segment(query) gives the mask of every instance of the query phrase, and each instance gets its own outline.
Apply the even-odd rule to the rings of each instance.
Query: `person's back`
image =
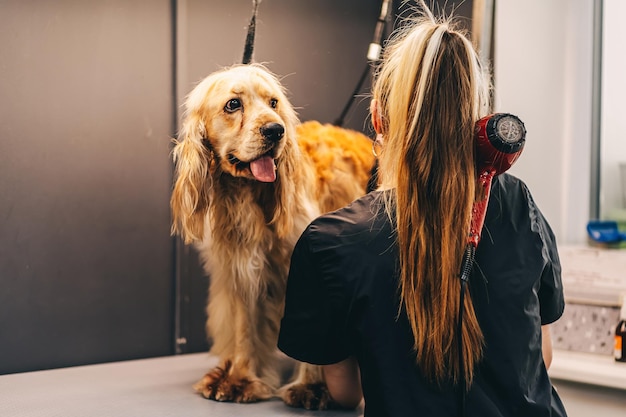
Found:
[[[385,212],[381,192],[376,190],[345,208],[316,219],[304,233],[294,253],[286,313],[279,346],[297,359],[314,363],[331,363],[351,352],[357,359],[360,366],[367,416],[458,416],[458,390],[454,383],[432,384],[416,364],[412,349],[413,339],[405,311],[400,311],[397,296],[398,281],[397,264],[398,249],[391,222]],[[471,287],[475,309],[485,340],[484,355],[476,370],[473,383],[466,397],[466,416],[566,416],[565,411],[551,385],[541,353],[541,324],[547,324],[560,316],[563,306],[558,258],[552,232],[523,183],[512,175],[504,174],[495,179],[485,224],[485,237],[478,249]],[[302,310],[304,296],[313,304],[325,299],[332,300],[328,305]],[[307,316],[311,323],[291,322],[291,308]]]

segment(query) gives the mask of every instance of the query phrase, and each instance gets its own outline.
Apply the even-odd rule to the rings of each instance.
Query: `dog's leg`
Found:
[[[193,388],[206,398],[221,401],[244,402],[255,402],[273,397],[277,381],[273,381],[269,378],[261,378],[259,372],[259,364],[256,359],[258,354],[255,350],[256,331],[256,323],[252,318],[255,314],[254,307],[246,303],[237,295],[227,289],[219,286],[219,280],[217,285],[211,285],[211,295],[208,310],[208,318],[207,327],[210,334],[214,336],[214,344],[211,349],[211,353],[220,357],[220,364],[205,375]]]
[[[329,408],[333,408],[334,404],[330,396],[326,385],[324,381],[321,366],[317,366],[305,363],[298,363],[294,381],[283,387],[279,391],[279,395],[287,405],[294,407],[303,408],[311,410],[324,410]]]

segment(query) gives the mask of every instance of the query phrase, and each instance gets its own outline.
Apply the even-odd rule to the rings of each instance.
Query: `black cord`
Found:
[[[339,127],[343,127],[344,119],[350,109],[366,78],[370,71],[370,63],[368,62],[353,92],[350,96],[348,101],[344,107],[338,119],[335,120],[334,125]]]
[[[393,0],[383,0],[381,4],[381,10],[376,24],[372,43],[370,44],[370,48],[367,55],[368,60],[365,68],[354,90],[343,109],[338,119],[335,120],[334,125],[339,127],[343,126],[344,120],[362,86],[370,71],[373,64],[379,62],[382,49],[382,40],[386,23],[390,17],[392,12]]]
[[[471,244],[467,244],[461,266],[460,281],[460,293],[458,319],[457,325],[458,345],[459,383],[458,384],[458,413],[459,417],[465,417],[466,399],[466,387],[464,363],[462,330],[463,332],[463,323],[464,301],[467,284],[470,278],[475,256],[475,247]]]

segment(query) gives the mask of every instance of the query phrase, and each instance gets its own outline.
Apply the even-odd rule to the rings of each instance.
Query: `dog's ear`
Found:
[[[195,241],[201,241],[203,237],[205,217],[210,203],[209,194],[211,184],[210,169],[213,162],[213,153],[211,149],[204,145],[203,140],[205,133],[204,124],[198,115],[191,114],[186,116],[178,140],[174,140],[173,157],[175,165],[175,182],[170,202],[173,217],[172,224],[172,234],[179,234],[187,244]]]
[[[302,157],[297,138],[296,127],[300,122],[294,110],[290,106],[286,114],[282,114],[286,125],[286,145],[282,155],[277,165],[277,185],[274,198],[276,203],[272,222],[275,228],[277,235],[283,238],[294,232],[295,221],[294,210],[307,210],[307,202],[306,193],[310,192],[313,185],[311,174],[307,169],[307,165],[302,163]]]

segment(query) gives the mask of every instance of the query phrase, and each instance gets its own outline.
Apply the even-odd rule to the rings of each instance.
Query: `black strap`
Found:
[[[253,11],[251,19],[249,24],[246,38],[245,43],[242,64],[247,64],[251,63],[254,47],[255,34],[256,24],[256,18],[257,14],[258,6],[261,0],[253,0]]]

